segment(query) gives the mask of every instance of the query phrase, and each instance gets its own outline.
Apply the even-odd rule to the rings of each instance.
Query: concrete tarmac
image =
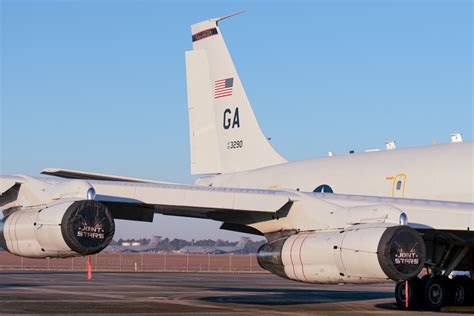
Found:
[[[265,315],[288,314],[369,314],[395,314],[408,313],[395,308],[393,295],[394,284],[390,283],[381,285],[344,285],[328,286],[305,284],[283,279],[267,273],[254,274],[206,273],[94,273],[92,281],[87,281],[87,273],[0,273],[0,313],[90,314],[190,314],[233,314],[245,315],[252,314]],[[425,313],[421,311],[409,311],[414,314]]]

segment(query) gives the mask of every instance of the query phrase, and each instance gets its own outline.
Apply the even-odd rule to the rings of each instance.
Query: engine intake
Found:
[[[331,284],[340,283],[371,283],[384,282],[390,279],[398,281],[413,278],[423,269],[426,250],[424,242],[420,235],[413,229],[407,226],[371,225],[355,225],[345,230],[310,233],[302,233],[270,242],[261,246],[257,254],[257,258],[261,267],[277,275],[290,279],[307,282]]]
[[[69,257],[95,254],[104,249],[112,240],[115,230],[115,224],[111,213],[104,204],[93,200],[83,200],[57,203],[41,209],[27,210],[21,210],[13,213],[4,220],[3,231],[0,231],[0,242],[7,251],[20,256],[36,258],[55,257]]]

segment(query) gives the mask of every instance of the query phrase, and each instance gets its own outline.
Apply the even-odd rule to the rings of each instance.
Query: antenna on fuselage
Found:
[[[463,142],[462,134],[460,133],[454,133],[450,134],[451,139],[451,143],[454,143]]]
[[[386,141],[385,144],[385,149],[387,150],[391,150],[396,149],[396,142],[392,140],[390,141]]]
[[[217,18],[213,19],[212,20],[216,21],[216,25],[219,22],[224,20],[235,16],[238,15],[245,13],[247,11],[241,11],[236,13],[235,13],[227,15],[227,16]]]

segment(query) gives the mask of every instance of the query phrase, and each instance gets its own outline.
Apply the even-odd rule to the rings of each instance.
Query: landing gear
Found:
[[[414,278],[414,279],[397,283],[395,290],[395,298],[398,306],[405,309],[407,305],[406,302],[407,295],[406,291],[408,287],[408,307],[410,308],[418,306],[422,300],[422,289],[423,289],[422,285],[422,281],[418,278]],[[408,282],[408,284],[405,283]]]
[[[452,294],[448,283],[450,279],[443,277],[435,276],[428,280],[427,284],[425,286],[424,295],[425,303],[429,309],[438,310],[443,306],[447,305],[449,299]]]
[[[465,305],[474,306],[474,245],[459,242],[463,240],[460,236],[446,233],[440,234],[436,233],[424,232],[424,239],[427,243],[427,252],[425,260],[426,274],[421,278],[416,277],[408,281],[408,307],[434,310],[438,310],[445,306],[461,306]],[[395,288],[395,296],[397,304],[401,309],[406,309],[406,304],[405,281],[400,281]]]
[[[452,285],[453,295],[452,299],[452,303],[457,306],[468,305],[474,305],[474,283],[470,278],[463,276],[455,277],[452,281],[451,279]]]
[[[408,304],[409,308],[424,307],[433,310],[438,310],[447,305],[453,305],[457,306],[474,304],[474,281],[467,277],[463,276],[457,277],[450,279],[444,276],[425,276],[421,279],[417,278],[408,281]],[[398,306],[404,310],[406,307],[406,285],[405,281],[400,281],[395,288],[395,298]]]

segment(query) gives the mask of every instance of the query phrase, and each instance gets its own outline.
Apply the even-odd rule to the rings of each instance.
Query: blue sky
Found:
[[[263,130],[284,157],[293,160],[325,155],[330,150],[338,153],[383,147],[385,140],[396,140],[399,147],[449,142],[450,132],[462,132],[465,139],[473,140],[473,69],[472,48],[473,40],[472,1],[208,1],[23,1],[2,0],[1,5],[1,123],[0,174],[22,173],[36,175],[44,167],[60,167],[146,178],[189,183],[195,179],[189,175],[189,150],[184,57],[184,51],[191,49],[190,25],[205,19],[243,10],[245,14],[222,22],[221,29]],[[165,236],[188,238],[223,238],[237,240],[240,235],[219,230],[217,222],[157,216],[154,224],[118,223],[117,237]]]

